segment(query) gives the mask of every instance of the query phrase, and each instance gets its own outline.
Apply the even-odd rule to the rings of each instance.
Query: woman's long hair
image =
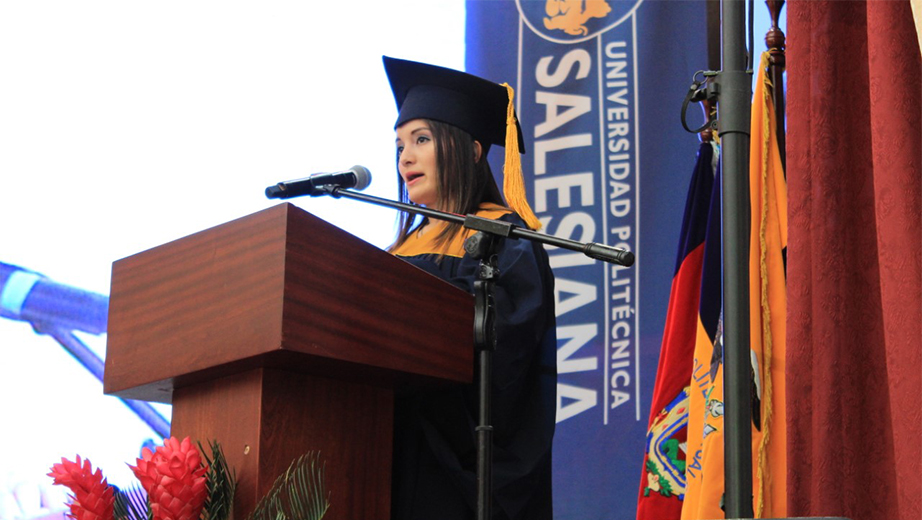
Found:
[[[481,144],[482,148],[479,158],[475,161],[474,140],[470,134],[452,125],[431,120],[425,120],[431,130],[436,149],[436,163],[438,170],[437,199],[444,211],[463,215],[475,213],[481,204],[487,202],[503,206],[505,204],[492,173],[487,157],[489,145]],[[414,225],[417,219],[415,215],[401,213],[399,217],[397,239],[388,249],[392,251],[404,243],[418,226]],[[460,224],[449,223],[435,238],[436,245],[444,249],[463,228]],[[410,202],[404,180],[398,174],[398,194],[400,202]],[[428,219],[423,219],[419,226],[425,225]]]

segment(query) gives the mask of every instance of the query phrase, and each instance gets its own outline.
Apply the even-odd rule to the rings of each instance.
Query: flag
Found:
[[[714,186],[714,173],[717,154],[715,144],[701,143],[687,196],[661,349],[648,426],[637,513],[638,520],[664,520],[680,516],[685,491],[686,437],[688,417],[688,395],[697,327],[701,278],[709,208]]]
[[[700,301],[697,309],[695,339],[691,364],[691,375],[689,383],[689,413],[687,437],[686,494],[682,505],[681,518],[723,518],[719,505],[723,489],[723,447],[722,443],[723,415],[723,351],[722,334],[721,207],[720,186],[722,173],[718,167],[713,194],[710,203],[702,272],[700,279]],[[716,505],[716,513],[709,510],[702,516],[696,516],[701,503],[708,504],[712,502]]]
[[[762,54],[752,108],[750,150],[750,186],[751,220],[749,261],[750,323],[750,343],[753,381],[752,440],[753,508],[755,517],[786,517],[786,482],[784,368],[786,299],[785,292],[785,259],[787,239],[786,184],[776,137],[774,111],[771,99],[771,85],[765,73],[769,56],[767,52]],[[682,512],[682,520],[723,518],[724,469],[723,356],[721,318],[716,319],[716,326],[704,316],[703,310],[708,298],[701,292],[702,312],[694,358],[694,366],[689,400],[687,490]],[[702,280],[702,292],[706,284],[720,286],[719,273],[716,280]],[[705,241],[710,248],[710,234]],[[712,299],[719,302],[719,294]]]
[[[778,146],[771,84],[766,72],[770,55],[766,51],[761,57],[752,110],[750,165],[751,217],[750,250],[750,340],[761,423],[753,433],[753,454],[754,514],[758,517],[786,517],[785,355],[786,321],[787,186]]]

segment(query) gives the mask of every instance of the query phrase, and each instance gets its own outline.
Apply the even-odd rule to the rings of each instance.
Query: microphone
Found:
[[[583,253],[587,256],[596,259],[628,267],[634,264],[635,259],[635,255],[628,250],[615,248],[604,244],[594,243],[587,243],[583,249]]]
[[[16,320],[29,322],[39,330],[44,325],[60,330],[78,330],[95,334],[107,332],[108,297],[52,281],[43,275],[17,266],[0,262],[0,316]]]
[[[273,186],[267,187],[265,191],[267,198],[274,198],[285,199],[305,195],[315,196],[329,194],[330,187],[353,188],[357,190],[362,190],[369,186],[371,181],[371,175],[368,169],[362,166],[357,165],[346,171],[330,173],[317,173],[305,178],[281,182]]]

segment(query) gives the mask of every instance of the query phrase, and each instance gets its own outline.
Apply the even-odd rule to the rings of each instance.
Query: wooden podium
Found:
[[[282,204],[114,262],[112,276],[104,389],[107,395],[173,404],[172,436],[202,441],[219,440],[240,481],[235,501],[235,519],[243,520],[295,458],[312,450],[321,452],[331,504],[328,519],[389,519],[392,444],[394,391],[404,385],[439,385],[471,381],[473,369],[473,298],[468,294],[289,204]]]

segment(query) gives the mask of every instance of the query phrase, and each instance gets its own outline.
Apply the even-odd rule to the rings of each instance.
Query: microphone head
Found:
[[[266,188],[265,193],[266,197],[270,199],[277,198],[287,198],[285,190],[278,185],[274,185]]]
[[[355,174],[356,182],[352,188],[359,191],[363,190],[369,186],[371,182],[371,174],[369,170],[363,166],[356,165],[348,170]]]

